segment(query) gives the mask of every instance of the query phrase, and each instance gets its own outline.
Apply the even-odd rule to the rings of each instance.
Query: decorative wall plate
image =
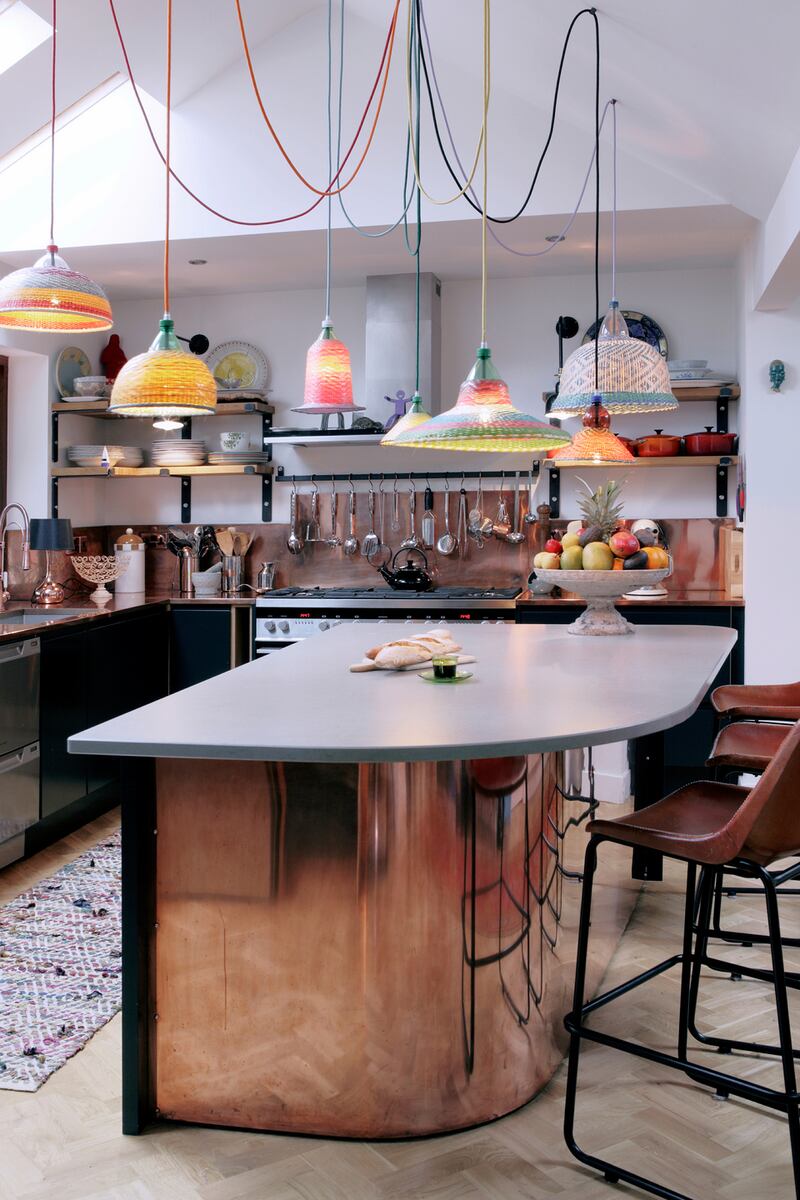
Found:
[[[64,398],[75,399],[74,382],[77,377],[87,376],[91,374],[91,366],[88,358],[84,351],[78,347],[69,346],[64,348],[58,355],[55,365],[55,382],[60,395]]]
[[[621,310],[628,327],[631,337],[644,341],[658,350],[665,359],[668,355],[668,341],[660,325],[646,314],[637,311],[627,310]],[[605,315],[591,325],[584,335],[583,342],[593,341]]]
[[[252,344],[241,341],[229,341],[213,348],[206,356],[205,361],[217,384],[218,390],[229,392],[242,391],[265,393],[269,385],[270,373],[269,363],[262,351]]]

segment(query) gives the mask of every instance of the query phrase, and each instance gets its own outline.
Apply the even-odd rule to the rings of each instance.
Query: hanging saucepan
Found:
[[[661,429],[656,429],[652,435],[647,435],[636,439],[636,454],[640,457],[674,457],[680,453],[681,443],[681,436],[671,435],[665,435]]]
[[[736,434],[714,431],[713,426],[706,426],[704,432],[685,435],[684,441],[687,455],[702,456],[731,455],[735,453],[737,439]]]

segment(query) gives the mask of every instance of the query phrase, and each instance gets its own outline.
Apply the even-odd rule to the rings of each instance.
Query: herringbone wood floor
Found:
[[[139,1138],[123,1138],[119,1132],[120,1030],[118,1018],[99,1032],[85,1048],[34,1095],[0,1091],[0,1200],[398,1200],[604,1200],[631,1192],[612,1187],[577,1164],[566,1152],[561,1137],[563,1070],[537,1099],[520,1112],[473,1132],[420,1141],[376,1144],[338,1142],[195,1128],[165,1127]],[[793,1195],[785,1120],[736,1101],[721,1102],[683,1079],[596,1046],[585,1053],[578,1130],[585,1146],[658,1176],[667,1184],[702,1200],[787,1200]],[[608,974],[612,982],[623,978],[673,950],[679,928],[682,880],[677,868],[662,885],[648,886]],[[706,1026],[725,1030],[727,1035],[774,1040],[774,1025],[768,989],[758,984],[721,980],[704,983],[700,1017]],[[605,1027],[674,1050],[677,980],[663,977],[599,1016]],[[109,815],[30,861],[0,874],[0,903],[101,838],[117,821]],[[759,898],[729,901],[728,913],[738,924],[760,929],[762,916]],[[777,1083],[777,1068],[765,1061],[740,1058],[734,1066],[749,1077]],[[800,935],[800,899],[787,898],[782,905],[787,934]],[[755,962],[761,951],[737,951]]]

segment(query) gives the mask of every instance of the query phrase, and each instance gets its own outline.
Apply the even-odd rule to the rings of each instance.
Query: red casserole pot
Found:
[[[731,455],[735,453],[736,442],[736,434],[732,433],[714,431],[712,426],[707,426],[703,432],[684,435],[686,455],[701,456]]]
[[[674,457],[680,453],[681,443],[680,435],[665,435],[662,430],[656,429],[653,435],[647,435],[636,439],[636,452],[639,457]]]
[[[635,457],[638,449],[636,440],[617,434],[618,439]]]

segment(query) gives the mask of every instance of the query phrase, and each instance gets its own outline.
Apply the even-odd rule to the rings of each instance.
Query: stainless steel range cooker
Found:
[[[374,622],[389,626],[420,625],[426,623],[502,622],[515,623],[515,600],[521,591],[520,587],[498,588],[443,587],[424,592],[403,592],[384,587],[360,588],[284,588],[259,596],[256,602],[255,639],[255,655],[265,655],[345,622]],[[386,641],[398,632],[390,628],[386,632]]]

